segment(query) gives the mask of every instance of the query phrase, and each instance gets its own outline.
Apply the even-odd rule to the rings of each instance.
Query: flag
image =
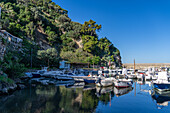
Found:
[[[111,65],[111,63],[109,59],[109,68]]]

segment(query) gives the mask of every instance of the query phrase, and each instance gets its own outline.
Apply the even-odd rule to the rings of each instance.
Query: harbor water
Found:
[[[94,113],[92,112],[101,113],[170,113],[170,93],[164,94],[159,94],[152,89],[151,82],[134,81],[133,87],[117,89],[117,88],[113,86],[101,88],[94,85],[86,85],[79,83],[72,85],[63,84],[58,86],[52,85],[40,85],[31,86],[26,89],[16,91],[12,94],[7,96],[0,96],[0,113]]]

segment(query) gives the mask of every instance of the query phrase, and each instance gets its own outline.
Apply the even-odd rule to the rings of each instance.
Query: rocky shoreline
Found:
[[[0,81],[0,95],[7,95],[12,93],[17,90],[24,89],[26,86],[24,84],[16,82],[12,84],[7,83]]]

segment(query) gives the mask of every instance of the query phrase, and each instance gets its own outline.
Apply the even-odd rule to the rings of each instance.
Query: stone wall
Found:
[[[7,47],[12,49],[13,50],[21,51],[22,53],[22,42],[23,40],[19,38],[12,35],[6,31],[4,30],[0,30],[0,58],[2,61],[5,54],[6,49]]]
[[[5,53],[6,47],[2,42],[2,37],[0,37],[0,58],[2,61]]]

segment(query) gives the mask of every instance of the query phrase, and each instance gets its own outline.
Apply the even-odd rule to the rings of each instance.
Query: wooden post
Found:
[[[134,94],[136,97],[136,81],[135,84],[135,94]]]
[[[89,56],[87,50],[86,52],[88,56],[88,69],[89,67]]]
[[[93,70],[94,68],[94,61],[93,63]]]
[[[49,57],[48,59],[48,69],[49,67]]]
[[[136,74],[135,69],[135,58],[134,61],[134,74]]]

